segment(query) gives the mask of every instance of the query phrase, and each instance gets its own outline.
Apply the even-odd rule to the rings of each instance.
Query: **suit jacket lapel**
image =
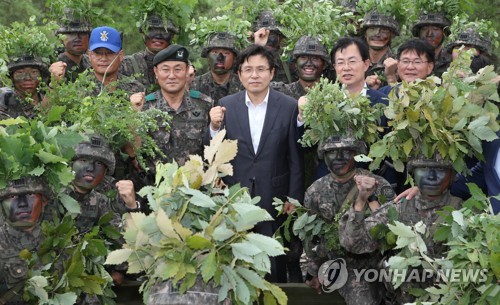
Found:
[[[252,140],[249,123],[248,107],[245,103],[245,91],[242,91],[237,97],[237,111],[236,115],[242,132],[243,137],[246,139],[247,146],[252,155],[256,155],[253,148]]]
[[[260,154],[269,134],[273,127],[274,123],[278,120],[279,114],[279,110],[281,106],[279,99],[279,96],[274,93],[273,90],[270,90],[269,98],[265,116],[264,123],[256,156]]]

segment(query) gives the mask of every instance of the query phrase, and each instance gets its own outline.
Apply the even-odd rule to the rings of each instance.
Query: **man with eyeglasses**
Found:
[[[163,20],[159,15],[149,15],[144,23],[140,27],[139,29],[143,36],[144,43],[146,47],[145,51],[141,51],[125,57],[121,66],[121,71],[124,75],[129,76],[140,74],[137,80],[144,85],[148,93],[158,90],[154,70],[153,60],[156,54],[170,45],[175,34],[179,33],[179,29],[173,24],[171,20]]]
[[[189,51],[183,46],[174,44],[159,52],[154,58],[154,71],[160,89],[146,96],[146,102],[143,109],[155,108],[167,113],[170,117],[168,124],[161,124],[157,130],[152,135],[158,146],[166,157],[147,160],[151,176],[154,182],[154,166],[156,162],[170,162],[175,161],[181,166],[188,160],[189,156],[194,154],[203,155],[203,141],[209,121],[209,111],[213,105],[211,99],[205,95],[200,95],[196,97],[191,96],[186,88],[189,70]]]
[[[234,174],[224,178],[224,182],[230,186],[238,183],[243,186],[248,188],[252,197],[260,196],[259,206],[267,210],[274,218],[278,214],[272,204],[274,196],[286,201],[289,196],[302,202],[304,185],[303,174],[303,162],[297,141],[298,137],[297,122],[298,109],[296,100],[269,88],[275,72],[273,54],[263,46],[253,45],[244,50],[237,59],[238,75],[245,89],[244,91],[222,98],[217,106],[210,110],[210,129],[206,137],[212,137],[223,128],[227,131],[226,138],[238,141],[238,149],[236,157],[232,162]],[[271,259],[271,272],[267,279],[273,282],[287,282],[286,256],[279,256]],[[284,219],[278,218],[273,221],[259,223],[255,228],[256,232],[271,237],[280,226]]]

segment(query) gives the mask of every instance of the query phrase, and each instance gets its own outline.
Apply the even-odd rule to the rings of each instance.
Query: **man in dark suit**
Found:
[[[214,107],[210,112],[210,136],[214,136],[222,128],[226,129],[226,138],[238,140],[238,154],[232,162],[234,169],[234,176],[226,177],[224,181],[229,185],[239,183],[249,189],[252,196],[261,196],[259,205],[264,208],[274,217],[278,214],[272,205],[274,196],[286,200],[287,196],[302,201],[304,195],[303,164],[297,141],[297,118],[298,112],[297,101],[270,88],[269,85],[274,75],[274,59],[272,53],[262,46],[254,45],[243,51],[237,59],[237,72],[241,82],[246,90],[220,99],[220,106]],[[286,282],[286,275],[285,256],[271,259],[271,273],[268,279],[273,282]],[[255,231],[271,237],[283,221],[275,218],[273,222],[262,222],[255,227]]]

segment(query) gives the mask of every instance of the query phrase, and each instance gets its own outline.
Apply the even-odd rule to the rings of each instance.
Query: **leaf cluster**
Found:
[[[286,296],[280,288],[266,281],[263,276],[270,271],[270,256],[284,255],[284,249],[275,239],[250,231],[260,221],[273,221],[268,212],[256,205],[260,198],[251,198],[247,189],[236,185],[230,188],[220,186],[220,177],[233,173],[230,161],[236,156],[237,148],[236,141],[223,140],[226,131],[221,131],[212,141],[210,146],[205,148],[206,171],[200,156],[192,156],[184,166],[180,167],[175,163],[159,164],[156,169],[156,181],[154,186],[145,187],[138,193],[142,196],[147,197],[153,212],[147,216],[141,213],[132,213],[132,219],[128,224],[124,236],[126,242],[121,250],[112,251],[106,260],[106,264],[116,264],[127,261],[129,265],[128,273],[145,272],[147,279],[140,288],[144,293],[144,301],[147,302],[149,291],[155,284],[169,280],[179,288],[180,294],[185,292],[201,279],[205,283],[210,283],[219,289],[219,303],[229,297],[234,304],[251,304],[263,296],[266,304],[286,304],[287,300]]]
[[[143,29],[144,32],[147,32],[146,23],[148,16],[153,15],[159,15],[165,23],[170,19],[176,27],[183,28],[189,23],[194,9],[198,2],[198,0],[150,0],[146,1],[140,0],[133,0],[131,4],[131,12],[135,20],[138,20],[136,24],[137,27]]]
[[[482,148],[481,141],[491,141],[497,139],[496,132],[500,129],[497,119],[499,112],[497,103],[500,101],[494,80],[497,76],[491,65],[481,70],[475,75],[463,76],[463,66],[469,66],[470,62],[464,64],[464,60],[470,60],[470,56],[464,54],[460,59],[453,62],[447,72],[443,74],[441,86],[439,79],[431,76],[424,80],[419,80],[409,83],[403,82],[389,93],[389,104],[384,113],[389,120],[392,131],[386,134],[382,139],[371,146],[369,155],[375,161],[370,165],[370,169],[376,169],[386,156],[392,159],[396,170],[402,172],[404,168],[403,163],[420,155],[429,159],[437,152],[446,160],[450,160],[455,170],[464,173],[468,171],[464,161],[464,155],[474,155],[481,159]]]
[[[83,20],[91,25],[107,24],[111,16],[108,17],[104,16],[104,9],[97,6],[95,0],[46,0],[45,5],[47,9],[46,15],[49,20],[58,20],[61,22],[68,22],[75,20]],[[72,15],[66,16],[68,11]],[[66,20],[69,16],[72,20]]]
[[[472,1],[468,0],[437,0],[439,1],[431,0],[415,0],[414,3],[415,10],[417,14],[422,13],[433,13],[438,12],[442,13],[451,21],[455,16],[460,14],[466,12],[470,11],[472,7]]]
[[[109,223],[113,215],[109,213],[102,216],[97,225],[88,232],[78,232],[74,219],[66,215],[61,221],[57,221],[53,224],[46,221],[42,223],[42,230],[44,239],[37,253],[20,253],[23,257],[29,261],[29,270],[27,283],[24,292],[24,299],[31,304],[39,304],[62,305],[75,304],[80,297],[84,293],[90,296],[97,296],[102,304],[115,304],[114,299],[115,295],[112,289],[112,278],[105,269],[103,264],[110,247],[109,241],[116,240],[121,234]]]
[[[356,7],[359,12],[363,14],[369,13],[370,11],[377,10],[378,12],[388,16],[393,16],[401,25],[405,23],[408,19],[408,8],[412,6],[413,1],[403,0],[405,1],[393,0],[361,0],[357,3]]]
[[[48,127],[38,120],[27,121],[23,118],[0,120],[0,188],[5,188],[8,181],[22,178],[28,176],[43,176],[47,181],[54,192],[57,193],[72,181],[74,177],[68,162],[74,155],[73,146],[80,142],[84,139],[82,135],[77,132],[75,126],[69,128],[64,126]]]
[[[364,141],[369,144],[375,142],[378,138],[378,131],[383,130],[379,126],[382,113],[381,105],[372,106],[370,101],[367,97],[359,95],[352,96],[338,83],[333,83],[323,77],[313,88],[309,90],[306,96],[308,101],[303,110],[303,118],[306,126],[306,130],[300,142],[304,146],[312,146],[320,142],[321,143],[333,135],[343,135],[352,134],[357,139]]]
[[[454,17],[450,29],[451,33],[447,39],[451,43],[458,40],[458,35],[468,29],[472,29],[483,39],[489,39],[492,44],[492,48],[498,48],[500,45],[499,40],[498,42],[499,35],[492,21],[490,20],[479,19],[472,21],[467,14],[461,14]]]
[[[62,123],[69,124],[79,124],[88,133],[97,133],[104,137],[113,151],[118,151],[127,143],[133,143],[139,162],[143,162],[144,157],[162,154],[149,132],[157,130],[159,125],[166,125],[167,115],[158,110],[152,109],[141,112],[136,111],[131,108],[128,93],[120,88],[120,84],[126,83],[129,79],[122,79],[103,88],[98,88],[96,82],[92,80],[94,76],[89,71],[80,73],[75,82],[55,84],[52,90],[47,90],[46,98],[50,101],[50,107],[44,110],[43,117],[47,124],[57,125]],[[138,138],[142,139],[140,145],[136,142]]]

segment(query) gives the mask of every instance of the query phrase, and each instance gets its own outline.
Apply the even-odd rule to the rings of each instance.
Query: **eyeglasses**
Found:
[[[410,63],[414,65],[412,66],[418,67],[416,66],[421,66],[423,64],[428,62],[429,61],[424,61],[420,59],[411,60],[405,59],[401,60],[399,60],[399,64],[400,63],[404,66],[408,66]]]
[[[345,67],[346,66],[352,67],[356,65],[357,63],[362,62],[364,61],[362,60],[355,60],[353,59],[346,62],[344,61],[338,61],[334,63],[334,67],[341,68]]]
[[[36,70],[30,72],[26,72],[14,73],[13,76],[13,80],[16,81],[31,80],[38,79],[41,75],[40,71]]]
[[[173,75],[177,76],[186,71],[185,69],[181,68],[175,68],[173,69],[159,69],[160,72],[164,74],[169,75],[172,73]]]
[[[93,57],[98,58],[110,58],[118,55],[118,53],[110,52],[105,52],[101,51],[95,52],[97,51],[91,51],[90,53]]]
[[[266,71],[270,70],[270,68],[266,68],[266,67],[261,66],[259,67],[254,68],[252,67],[247,67],[240,69],[241,73],[248,76],[252,75],[254,72],[258,75],[261,75]]]

